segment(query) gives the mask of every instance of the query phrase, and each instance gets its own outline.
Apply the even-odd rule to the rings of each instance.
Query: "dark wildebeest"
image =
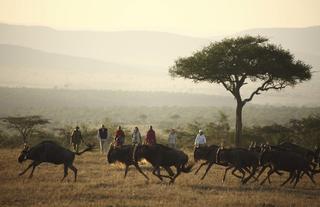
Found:
[[[107,156],[108,163],[113,163],[118,162],[122,163],[126,166],[125,170],[125,174],[124,177],[126,177],[128,170],[130,165],[134,165],[139,172],[148,180],[150,179],[142,172],[137,162],[141,160],[138,160],[134,161],[133,158],[133,146],[131,145],[116,146],[115,147],[113,143],[109,145],[111,146],[110,147]]]
[[[250,178],[254,177],[255,174],[259,166],[259,159],[257,155],[257,153],[241,148],[233,148],[227,149],[219,148],[216,157],[217,163],[226,163],[229,167],[226,168],[224,174],[223,181],[225,180],[226,174],[228,170],[233,168],[232,174],[237,177],[239,178],[239,176],[235,174],[235,171],[239,170],[242,174],[242,177],[240,177],[243,184],[245,184]],[[249,175],[246,179],[245,177],[245,171],[249,171]],[[251,172],[250,173],[249,168],[251,168]]]
[[[204,160],[206,162],[201,163],[197,170],[195,172],[196,175],[198,172],[203,166],[208,165],[203,176],[202,175],[201,180],[204,179],[208,172],[214,164],[222,165],[223,166],[227,166],[227,164],[225,163],[217,163],[216,160],[216,155],[217,151],[219,148],[219,146],[215,145],[212,145],[208,146],[194,147],[194,161],[197,162],[200,160]]]
[[[310,172],[314,173],[310,166],[310,162],[303,156],[297,153],[288,151],[278,150],[265,150],[262,154],[259,161],[262,166],[267,165],[271,165],[271,168],[267,174],[267,177],[261,182],[261,186],[274,172],[279,171],[285,171],[290,173],[290,174],[287,180],[281,184],[281,186],[285,185],[289,180],[295,181],[293,187],[295,187],[300,178],[302,174],[303,173],[308,174],[307,175],[311,180],[314,184],[313,176]]]
[[[52,141],[42,141],[42,142],[30,148],[25,145],[25,146],[20,155],[17,162],[21,163],[26,160],[33,160],[33,162],[22,172],[18,175],[20,176],[27,172],[31,167],[33,167],[31,172],[28,178],[31,178],[36,167],[41,163],[46,162],[56,164],[64,164],[64,175],[61,181],[68,175],[68,167],[74,172],[74,181],[76,181],[77,175],[77,168],[74,167],[73,162],[76,155],[80,155],[85,152],[90,150],[94,147],[88,145],[88,147],[79,153],[73,152],[63,147]]]
[[[317,162],[319,154],[319,151],[316,150],[314,151],[311,150],[301,146],[288,142],[283,142],[278,145],[278,146],[285,149],[296,153],[301,155],[306,158],[313,167],[314,170],[317,164],[313,162]]]
[[[179,176],[181,172],[187,173],[191,172],[192,167],[193,165],[186,166],[188,162],[188,157],[183,151],[167,147],[163,145],[159,144],[153,145],[136,145],[134,151],[134,160],[146,159],[153,167],[153,172],[151,172],[161,180],[165,177],[170,179],[170,183],[174,183],[175,179]],[[171,176],[161,175],[160,172],[160,167],[167,169],[172,166],[176,167],[177,173]]]

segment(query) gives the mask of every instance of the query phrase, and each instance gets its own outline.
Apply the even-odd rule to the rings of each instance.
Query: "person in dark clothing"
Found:
[[[78,153],[79,151],[79,145],[83,142],[83,138],[82,137],[81,132],[78,126],[76,126],[76,127],[72,133],[71,136],[70,144],[72,144],[74,149],[74,151]]]
[[[124,144],[125,140],[125,136],[124,132],[121,128],[121,126],[119,126],[117,132],[116,130],[115,141],[116,146],[122,146]]]
[[[153,145],[156,144],[156,137],[155,132],[152,127],[151,125],[147,133],[145,141],[145,144],[149,145]]]
[[[98,130],[97,137],[99,141],[100,145],[100,152],[101,154],[105,153],[106,149],[106,145],[108,136],[108,129],[102,124],[101,128]]]

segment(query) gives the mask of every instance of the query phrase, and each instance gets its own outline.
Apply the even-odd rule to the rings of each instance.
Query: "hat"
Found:
[[[200,128],[199,133],[203,133],[203,132]]]

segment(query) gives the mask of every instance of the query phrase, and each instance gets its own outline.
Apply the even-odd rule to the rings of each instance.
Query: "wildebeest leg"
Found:
[[[134,164],[134,165],[139,172],[148,180],[150,179],[147,177],[147,176],[141,169],[137,163]]]
[[[66,176],[67,178],[68,172],[68,168],[67,164],[64,164],[64,175],[62,179],[61,178],[61,183],[65,178]]]
[[[259,184],[262,185],[263,185],[268,178],[269,180],[269,177],[273,174],[275,170],[271,168],[268,172],[267,175],[267,177]]]
[[[210,162],[207,161],[205,162],[200,164],[200,165],[196,171],[195,172],[195,176],[198,172],[203,166],[208,164]]]
[[[249,176],[242,181],[243,184],[245,184],[253,177],[254,177],[255,172],[256,174],[256,169],[258,168],[254,167],[253,167],[252,171]]]
[[[183,166],[178,166],[177,168],[176,166],[177,172],[174,176],[169,183],[172,184],[173,184],[175,180],[181,173],[181,167]]]
[[[202,181],[204,179],[210,169],[213,165],[215,163],[212,162],[210,163],[209,164],[204,174],[201,179]]]
[[[223,178],[222,183],[224,183],[226,176],[228,170],[234,167],[232,166],[228,167],[225,169],[225,172]]]
[[[71,166],[67,166],[74,172],[74,182],[76,182],[77,176],[77,167],[76,169],[73,165],[69,165]]]
[[[245,172],[243,170],[236,168],[235,167],[232,171],[232,175],[233,175],[238,178],[241,179],[243,179]],[[237,170],[243,175],[241,176],[240,176],[235,173]]]
[[[151,172],[162,181],[163,181],[163,179],[160,175],[160,168],[158,167],[154,167],[153,171]]]
[[[258,175],[257,178],[258,179],[266,169],[268,166],[263,166]]]
[[[171,168],[169,167],[163,167],[167,172],[169,175],[170,177],[171,175],[171,177],[175,175]]]
[[[293,187],[294,189],[296,185],[300,179],[300,174],[303,172],[299,171],[296,175],[295,180]]]
[[[307,173],[307,175],[313,183],[314,184],[316,184],[313,178],[313,175],[310,174],[309,171],[305,171],[304,171],[306,175]]]
[[[19,173],[19,177],[20,176],[24,174],[34,165],[35,161],[33,161],[33,162],[29,164],[29,165],[23,172]]]
[[[130,165],[126,165],[125,170],[124,178],[126,178],[128,172],[129,166]]]
[[[290,172],[288,179],[281,184],[280,186],[282,186],[286,184],[291,178],[292,180],[292,176],[293,177],[295,172],[293,171],[294,172]]]
[[[246,167],[242,169],[244,169],[244,170],[250,174],[251,174],[251,172],[248,167]],[[254,181],[251,182],[254,182],[259,180],[254,176],[253,175]]]
[[[33,177],[33,173],[36,167],[37,166],[41,163],[39,162],[33,162],[33,167],[31,172],[29,176],[29,178],[32,178]]]

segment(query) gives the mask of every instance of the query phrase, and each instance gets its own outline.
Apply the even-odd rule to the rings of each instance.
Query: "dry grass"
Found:
[[[106,164],[105,157],[96,152],[90,152],[78,157],[75,162],[75,166],[79,169],[78,183],[73,183],[73,174],[70,170],[67,180],[61,183],[60,180],[63,174],[63,167],[50,164],[42,164],[35,171],[33,179],[27,179],[29,172],[22,177],[18,177],[18,173],[27,166],[27,163],[21,165],[17,163],[17,157],[20,150],[0,150],[0,206],[114,206],[225,206],[320,206],[319,197],[320,193],[320,189],[319,185],[313,185],[309,180],[305,178],[298,184],[296,190],[289,187],[279,187],[279,184],[284,181],[287,175],[281,177],[277,176],[272,177],[273,183],[262,187],[255,183],[242,186],[237,178],[228,175],[225,185],[221,183],[223,169],[214,167],[209,173],[205,180],[200,181],[200,175],[196,176],[193,173],[189,174],[184,174],[178,177],[174,185],[169,185],[165,182],[161,183],[151,173],[147,166],[143,168],[151,179],[148,183],[145,180],[132,166],[126,179],[123,179],[124,172],[122,167],[117,165],[110,165]],[[315,178],[319,182],[320,174]],[[201,169],[200,174],[204,173]]]

